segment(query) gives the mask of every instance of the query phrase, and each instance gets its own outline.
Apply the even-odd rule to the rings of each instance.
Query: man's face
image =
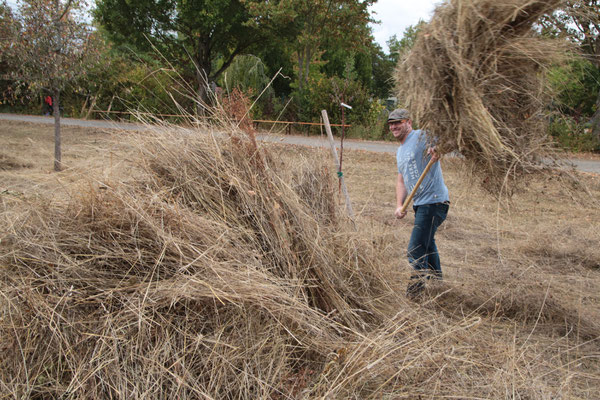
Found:
[[[394,137],[399,140],[403,142],[408,134],[412,131],[412,123],[410,119],[406,119],[389,123],[389,128]]]

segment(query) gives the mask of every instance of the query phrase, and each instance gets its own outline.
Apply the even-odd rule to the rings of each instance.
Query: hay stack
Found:
[[[23,212],[4,211],[0,224],[2,228],[0,266],[0,380],[1,392],[24,398],[288,398],[290,379],[323,363],[329,353],[344,345],[343,334],[381,321],[381,304],[386,303],[387,283],[376,274],[373,254],[361,250],[360,242],[346,234],[344,219],[337,215],[331,176],[322,166],[296,165],[293,173],[266,152],[258,154],[254,142],[238,136],[224,141],[165,128],[155,135],[138,138],[138,152],[130,157],[141,163],[133,182],[99,185],[92,180],[84,187],[70,188],[72,197],[65,200],[34,199],[19,206]]]
[[[459,151],[472,166],[476,173],[486,178],[487,188],[494,190],[504,183],[507,177],[515,178],[538,169],[541,157],[548,153],[544,108],[547,104],[548,97],[542,79],[545,67],[565,56],[566,45],[542,38],[533,29],[536,22],[544,15],[556,9],[562,4],[562,0],[450,0],[438,6],[430,23],[420,32],[414,47],[401,61],[395,75],[400,98],[406,102],[418,124],[439,141],[438,147],[442,153]]]

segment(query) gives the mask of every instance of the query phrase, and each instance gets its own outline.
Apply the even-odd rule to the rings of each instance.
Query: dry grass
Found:
[[[122,157],[123,147],[120,140],[110,140],[110,133],[99,129],[62,126],[63,137],[62,141],[63,157],[68,170],[63,174],[53,174],[54,140],[54,129],[52,125],[41,125],[24,122],[1,121],[2,141],[2,154],[6,156],[13,167],[7,168],[2,168],[2,188],[17,194],[35,195],[64,193],[64,190],[57,190],[68,184],[81,179],[90,169],[101,172],[104,178],[128,170],[122,166],[129,162]],[[113,157],[117,151],[121,156]]]
[[[399,64],[396,76],[400,98],[404,99],[420,125],[436,138],[441,152],[446,153],[457,151],[463,155],[475,173],[485,179],[485,187],[496,193],[502,188],[507,191],[523,183],[523,176],[538,171],[543,166],[542,159],[548,159],[553,153],[546,135],[547,118],[545,111],[550,100],[543,79],[546,67],[566,57],[568,44],[560,41],[544,39],[532,29],[542,16],[555,10],[563,4],[564,0],[452,0],[439,5],[432,19],[420,33],[414,47]]]
[[[7,171],[14,170],[22,168],[27,168],[31,167],[31,164],[20,161],[11,156],[6,154],[0,153],[0,171]]]
[[[12,124],[1,122],[2,144],[15,159],[32,163],[31,168],[0,172],[2,223],[0,274],[0,392],[11,398],[206,398],[271,399],[358,398],[362,399],[471,398],[509,399],[595,398],[600,388],[600,250],[600,209],[585,191],[566,190],[562,175],[539,177],[509,202],[495,202],[464,178],[464,165],[457,159],[445,159],[443,166],[452,201],[451,213],[437,236],[447,281],[431,289],[419,304],[405,300],[403,293],[409,271],[404,255],[412,220],[393,220],[395,167],[393,155],[346,151],[345,174],[358,217],[356,231],[343,217],[327,151],[279,145],[260,147],[259,154],[243,136],[222,140],[209,137],[206,131],[159,129],[154,133],[135,134],[127,147],[119,135],[65,129],[67,172],[51,173],[51,140],[33,125],[26,126],[28,139]],[[579,177],[594,197],[600,196],[599,176]],[[49,149],[47,157],[28,156],[45,148]]]

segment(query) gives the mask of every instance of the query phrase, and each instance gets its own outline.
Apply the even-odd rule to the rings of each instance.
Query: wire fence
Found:
[[[120,111],[110,110],[93,110],[91,114],[97,114],[109,119],[113,115],[118,118],[130,120],[135,116],[144,115],[162,118],[188,119],[190,115],[174,114],[167,114],[143,112]],[[251,121],[256,130],[262,125],[271,125],[271,129],[279,125],[286,133],[291,134],[292,128],[295,127],[306,127],[310,129],[310,127],[322,127],[325,125],[321,122],[311,122],[289,121],[279,121],[270,120],[256,119]],[[352,124],[330,124],[331,127],[339,127],[350,128]],[[194,116],[193,119],[214,119],[210,116]]]

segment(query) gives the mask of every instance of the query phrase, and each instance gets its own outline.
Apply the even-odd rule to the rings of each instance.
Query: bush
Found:
[[[594,135],[591,130],[586,124],[578,123],[571,117],[562,117],[552,121],[549,126],[548,130],[551,136],[554,137],[560,147],[575,152],[596,152],[600,151],[600,139]]]
[[[298,114],[299,121],[307,121],[318,122],[323,109],[327,110],[331,124],[341,124],[342,118],[340,103],[342,98],[346,104],[352,105],[353,109],[345,111],[345,120],[346,124],[360,124],[364,125],[368,124],[371,102],[369,93],[366,89],[359,81],[341,78],[336,76],[332,77],[320,76],[316,78],[309,79],[309,88],[295,94],[298,104],[300,110]]]
[[[594,113],[598,93],[600,90],[600,69],[597,68],[589,61],[579,57],[574,57],[569,63],[550,69],[548,77],[549,83],[555,94],[556,102],[552,105],[562,113],[577,119],[589,119]]]
[[[378,101],[371,101],[365,121],[358,124],[353,124],[348,133],[348,137],[365,139],[380,140],[386,139],[387,127],[386,121],[388,113],[384,105],[383,105]]]

